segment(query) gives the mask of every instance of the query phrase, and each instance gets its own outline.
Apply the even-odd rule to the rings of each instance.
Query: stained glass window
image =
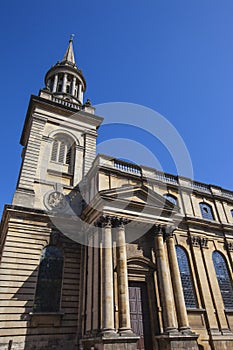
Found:
[[[38,278],[35,298],[34,309],[35,312],[58,312],[60,308],[60,302],[62,282],[63,266],[63,256],[61,250],[54,246],[48,246],[43,249],[41,256],[39,268]]]
[[[215,251],[212,256],[215,269],[217,278],[222,296],[223,302],[226,309],[233,309],[233,291],[232,280],[229,273],[224,256],[219,252]]]
[[[186,251],[180,246],[176,246],[176,250],[178,263],[180,272],[181,279],[184,295],[185,303],[187,308],[195,308],[197,307],[196,294],[195,294],[193,282],[190,269],[188,258]]]
[[[213,214],[212,207],[209,205],[205,203],[200,203],[199,206],[200,204],[201,213],[203,218],[205,219],[214,220],[214,216]]]

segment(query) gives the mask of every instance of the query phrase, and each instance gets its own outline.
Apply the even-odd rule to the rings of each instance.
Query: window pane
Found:
[[[200,203],[200,206],[202,217],[206,219],[213,220],[214,220],[214,218],[211,206],[205,203]]]
[[[176,246],[176,250],[178,262],[180,273],[181,279],[184,295],[185,303],[187,308],[196,308],[197,306],[196,297],[195,293],[192,279],[189,264],[187,255],[185,251],[182,247],[178,246]]]
[[[60,307],[60,301],[62,281],[63,263],[63,257],[61,251],[57,248],[53,246],[47,246],[42,252],[39,270],[35,300],[34,307],[34,311],[41,312],[55,312],[59,311]]]
[[[226,309],[233,309],[233,290],[231,278],[228,271],[225,259],[222,255],[222,254],[216,251],[214,252],[213,253],[213,261],[220,289],[222,296],[223,302]]]
[[[169,201],[175,205],[177,205],[177,198],[176,197],[169,194],[164,194],[164,197]]]

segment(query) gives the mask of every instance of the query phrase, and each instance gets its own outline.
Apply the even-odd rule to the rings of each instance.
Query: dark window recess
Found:
[[[43,249],[40,262],[38,278],[34,306],[34,312],[58,312],[60,309],[60,303],[62,282],[63,268],[63,256],[61,252],[57,247],[52,246],[48,246]]]
[[[215,269],[217,278],[219,285],[225,309],[233,309],[233,289],[232,282],[226,263],[225,259],[222,255],[222,254],[216,251],[214,251],[212,256]]]
[[[231,215],[233,218],[233,210],[231,210]]]
[[[175,205],[177,205],[177,198],[175,196],[168,194],[164,194],[164,198],[165,198],[170,202]]]
[[[195,294],[193,282],[190,270],[187,254],[183,248],[179,246],[176,246],[176,250],[178,263],[180,272],[181,279],[184,295],[185,303],[187,308],[196,308],[197,306],[196,296]]]
[[[209,205],[205,203],[200,203],[200,207],[202,216],[204,219],[214,220],[214,216],[213,214],[212,207]]]

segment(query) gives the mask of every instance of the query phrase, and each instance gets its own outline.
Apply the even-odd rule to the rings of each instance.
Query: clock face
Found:
[[[67,202],[65,196],[61,192],[55,191],[51,193],[50,193],[47,199],[47,205],[48,205],[50,209],[55,210],[61,210],[65,208],[67,204]]]

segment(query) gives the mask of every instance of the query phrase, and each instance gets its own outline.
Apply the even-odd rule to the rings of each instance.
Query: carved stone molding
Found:
[[[191,236],[190,239],[190,243],[193,247],[197,247],[208,248],[208,238],[204,237],[195,236]]]
[[[226,251],[227,250],[231,252],[233,251],[233,242],[226,241],[225,244]]]

